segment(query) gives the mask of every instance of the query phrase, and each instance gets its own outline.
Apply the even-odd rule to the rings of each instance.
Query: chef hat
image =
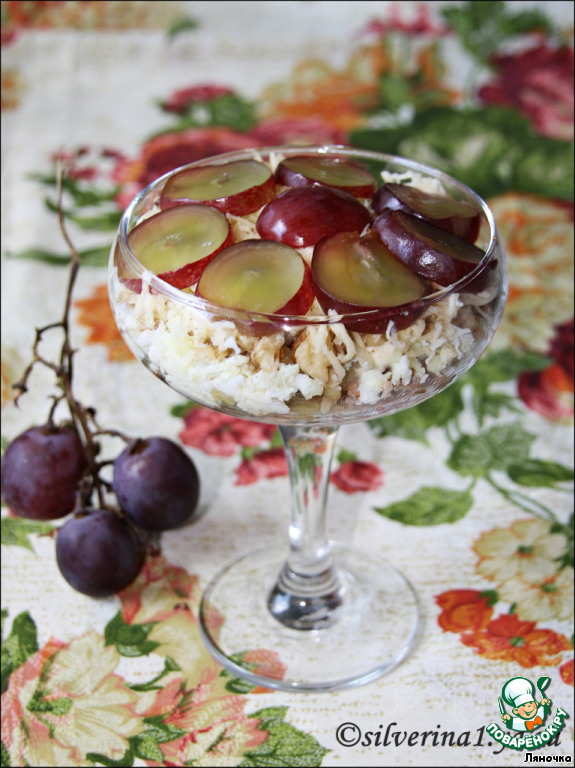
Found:
[[[502,696],[506,703],[511,706],[518,707],[530,701],[534,701],[534,687],[531,681],[522,677],[518,677],[510,680],[505,684],[502,690]]]

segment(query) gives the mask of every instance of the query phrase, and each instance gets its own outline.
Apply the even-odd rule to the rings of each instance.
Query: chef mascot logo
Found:
[[[499,709],[503,727],[516,733],[505,732],[497,723],[490,723],[485,730],[500,743],[512,749],[520,750],[524,748],[528,750],[536,749],[546,745],[557,736],[563,727],[565,719],[569,714],[558,707],[554,716],[546,725],[545,722],[551,711],[551,700],[545,696],[544,692],[551,682],[551,678],[543,676],[537,680],[537,688],[541,697],[539,701],[532,681],[523,677],[516,677],[509,680],[503,686],[499,700]],[[511,713],[508,712],[505,705],[510,708]]]
[[[538,704],[535,696],[534,685],[529,679],[521,677],[515,677],[506,682],[502,689],[502,700],[512,708],[512,715],[506,713],[500,702],[500,708],[502,719],[505,725],[515,731],[524,732],[530,732],[541,727],[550,711],[551,700],[543,696]],[[540,678],[538,682],[541,692],[549,685],[550,678]]]

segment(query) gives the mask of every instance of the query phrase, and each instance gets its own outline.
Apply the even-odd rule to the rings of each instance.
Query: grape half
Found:
[[[73,427],[45,425],[27,430],[12,441],[7,449],[2,462],[2,493],[5,503],[15,515],[31,519],[50,520],[65,516],[73,511],[80,480],[88,467],[88,459],[85,448],[77,432]]]
[[[145,550],[130,525],[120,516],[106,509],[89,509],[77,513],[59,529],[56,541],[56,558],[59,569],[66,581],[77,591],[92,597],[103,597],[113,595],[128,586],[138,574],[144,562]]]
[[[215,255],[234,242],[232,229],[224,214],[209,206],[189,204],[162,211],[142,221],[129,233],[128,240],[133,253],[142,265],[176,288],[183,289],[196,283],[204,268]],[[135,287],[134,278],[127,275],[119,277],[130,287]]]
[[[205,269],[196,288],[196,293],[207,300],[227,307],[263,313],[291,315],[305,315],[310,309],[314,299],[309,267],[297,251],[286,244],[266,240],[248,239],[223,250]]]
[[[424,219],[399,211],[388,211],[381,214],[376,220],[373,227],[390,251],[414,272],[442,286],[446,287],[460,280],[476,268],[485,256],[485,252],[466,240],[435,226]]]
[[[114,465],[113,488],[122,509],[129,518],[142,528],[151,531],[163,531],[179,527],[192,519],[198,503],[200,486],[199,476],[195,466],[186,453],[172,441],[162,438],[155,437],[133,441],[116,459]]]
[[[389,183],[381,187],[373,197],[372,204],[376,213],[380,214],[387,210],[397,210],[426,219],[435,226],[445,230],[472,243],[476,241],[480,227],[480,216],[478,211],[470,204],[464,201],[457,201],[449,197],[429,194],[418,189],[407,185]]]
[[[219,165],[210,165],[182,170],[169,178],[162,193],[160,205],[163,209],[189,202],[207,204],[223,212],[239,216],[245,216],[260,209],[275,196],[276,188],[275,180],[269,168],[263,163],[253,160],[243,160]]]
[[[284,159],[278,166],[275,173],[276,180],[283,185],[293,187],[309,186],[317,183],[344,191],[358,198],[371,198],[376,189],[376,183],[372,175],[360,165],[333,156],[311,156],[301,155]]]
[[[362,236],[356,233],[340,233],[320,241],[315,245],[311,268],[314,289],[320,304],[326,315],[331,308],[339,314],[358,313],[376,310],[371,316],[343,320],[348,329],[368,333],[383,333],[392,319],[397,329],[405,328],[414,322],[421,313],[421,298],[430,291],[429,283],[410,270],[390,252],[375,232],[371,231]]]

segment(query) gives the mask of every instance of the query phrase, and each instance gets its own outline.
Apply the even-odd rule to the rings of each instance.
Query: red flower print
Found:
[[[288,475],[288,468],[284,450],[283,448],[275,448],[265,451],[261,451],[257,453],[250,459],[244,459],[240,465],[236,470],[237,477],[235,483],[237,485],[245,485],[252,484],[263,478],[270,479],[277,477]]]
[[[190,106],[197,103],[203,103],[208,102],[225,95],[233,95],[234,91],[227,87],[217,85],[207,84],[194,86],[176,91],[162,105],[164,111],[181,114],[185,113]]]
[[[195,128],[179,132],[164,134],[153,138],[144,145],[139,158],[133,161],[119,160],[113,174],[114,180],[121,185],[121,190],[115,202],[123,209],[137,193],[161,175],[182,165],[208,157],[232,151],[261,146],[256,137],[240,133],[227,128],[212,127],[210,128]]]
[[[539,133],[552,138],[567,140],[573,140],[574,96],[574,56],[573,49],[566,47],[555,49],[543,44],[517,55],[499,56],[493,58],[492,63],[497,71],[497,76],[492,82],[482,87],[478,94],[483,103],[516,107],[531,120],[533,126]]]
[[[443,630],[458,633],[482,630],[486,628],[493,614],[493,609],[490,604],[490,595],[475,590],[455,589],[443,593],[435,597],[436,603],[443,609],[438,618],[438,623]]]
[[[560,365],[565,371],[568,376],[573,380],[575,373],[575,355],[574,351],[575,343],[574,320],[572,317],[571,319],[557,328],[557,332],[550,345],[550,354],[556,363]]]
[[[277,653],[273,651],[265,649],[250,650],[243,656],[243,661],[252,665],[251,671],[271,679],[280,680],[284,678],[287,667],[280,659]],[[262,686],[257,686],[250,692],[254,694],[274,692],[273,690]]]
[[[233,456],[237,448],[246,447],[259,447],[269,442],[275,431],[276,426],[247,421],[200,407],[195,407],[184,416],[185,427],[179,436],[183,444],[202,450],[205,454],[220,456]]]
[[[300,145],[347,144],[347,133],[317,116],[305,117],[276,117],[263,120],[250,131],[249,135],[261,146]]]
[[[401,32],[408,35],[418,36],[428,34],[436,36],[447,34],[449,30],[437,24],[432,20],[429,8],[427,4],[420,4],[417,9],[417,16],[411,21],[404,21],[401,17],[401,3],[393,3],[390,8],[389,17],[384,21],[377,19],[371,21],[359,32],[358,37],[363,37],[369,35],[374,35],[381,37],[390,32]]]
[[[503,614],[489,622],[485,629],[462,634],[461,643],[474,648],[478,654],[490,660],[513,661],[526,668],[543,665],[556,666],[561,662],[558,654],[571,648],[569,640],[563,635],[547,629],[536,629],[536,622],[522,621],[514,614]]]
[[[549,367],[542,371],[536,372],[526,372],[520,375],[518,382],[518,392],[519,396],[528,408],[551,420],[570,420],[574,413],[573,401],[574,383],[574,330],[573,319],[557,328],[556,336],[551,343],[549,352],[554,361]]]
[[[374,464],[369,462],[357,461],[349,461],[341,464],[337,471],[331,474],[330,481],[345,493],[350,494],[376,490],[381,487],[384,481],[384,475],[381,469]]]
[[[568,685],[574,687],[574,659],[570,659],[559,667],[559,672],[563,681]]]

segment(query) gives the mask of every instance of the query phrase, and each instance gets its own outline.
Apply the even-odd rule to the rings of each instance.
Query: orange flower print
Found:
[[[563,681],[568,685],[574,687],[574,659],[570,659],[559,667],[559,672]]]
[[[543,665],[557,666],[561,660],[559,654],[571,648],[569,640],[563,635],[547,629],[536,629],[536,622],[522,621],[514,614],[503,614],[489,622],[486,629],[462,634],[461,638],[462,644],[475,648],[478,654],[490,660],[515,662],[526,668]]]
[[[497,223],[498,231],[506,253],[509,279],[509,292],[504,314],[494,339],[495,348],[501,349],[509,346],[536,351],[547,354],[557,332],[557,326],[568,321],[573,315],[573,212],[570,206],[539,196],[516,192],[510,192],[501,196],[490,198],[488,202]]]
[[[443,609],[437,621],[443,630],[457,633],[482,630],[486,628],[493,614],[494,592],[480,592],[475,590],[461,589],[454,589],[435,596],[436,603]]]
[[[108,359],[112,362],[127,362],[135,359],[118,330],[111,310],[108,295],[107,285],[103,284],[95,287],[90,297],[75,301],[73,305],[80,310],[78,317],[78,323],[91,330],[86,340],[86,344],[104,344],[108,351]]]

